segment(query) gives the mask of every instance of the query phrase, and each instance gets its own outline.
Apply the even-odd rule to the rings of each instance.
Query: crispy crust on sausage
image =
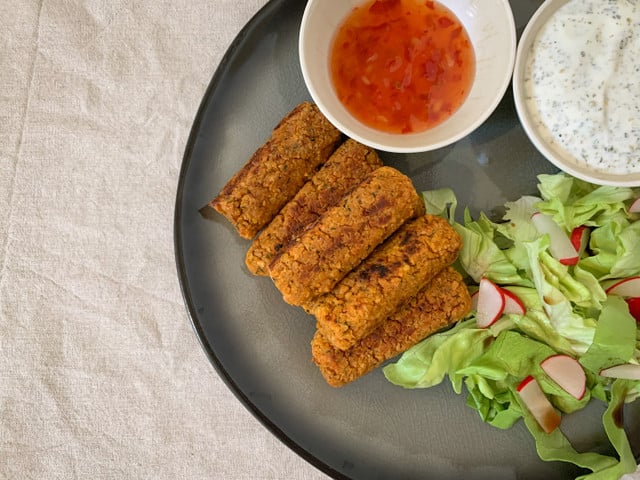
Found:
[[[319,368],[327,383],[335,387],[340,387],[357,379],[376,368],[386,361],[405,351],[426,337],[463,318],[468,312],[471,306],[469,293],[460,274],[448,266],[440,273],[412,299],[388,318],[373,332],[346,351],[335,348],[320,332],[316,332],[311,344],[313,361]]]
[[[336,205],[328,210],[296,239],[271,265],[270,275],[286,302],[295,305],[304,305],[318,296],[328,292],[351,270],[365,258],[403,223],[408,219],[424,213],[424,204],[408,177],[393,168],[385,166],[375,170]]]
[[[406,223],[359,265],[342,279],[333,290],[315,300],[305,309],[316,317],[318,329],[330,343],[339,349],[346,350],[370,333],[384,320],[402,304],[415,295],[441,270],[455,261],[462,246],[462,241],[459,235],[444,218],[426,214]]]
[[[335,151],[320,169],[283,208],[271,222],[254,240],[245,257],[245,262],[250,272],[257,275],[268,275],[269,267],[273,260],[286,246],[293,239],[308,225],[317,219],[329,208],[339,202],[341,198],[362,181],[367,174],[383,165],[376,151],[349,138]]]
[[[212,208],[226,217],[243,238],[253,238],[298,191],[327,159],[337,146],[341,138],[340,132],[326,119],[315,105],[304,101],[282,119],[273,131],[269,140],[257,150],[245,165],[231,178],[218,195],[205,208]]]

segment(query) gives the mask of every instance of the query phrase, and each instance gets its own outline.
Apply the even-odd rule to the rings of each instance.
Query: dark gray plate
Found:
[[[223,59],[203,99],[189,139],[180,176],[175,211],[175,246],[178,272],[186,304],[196,332],[208,357],[240,401],[286,444],[324,472],[337,478],[506,479],[569,479],[583,472],[567,464],[542,462],[537,457],[534,444],[522,422],[505,432],[483,424],[476,413],[465,405],[465,397],[456,395],[447,383],[429,390],[404,390],[388,383],[379,370],[340,390],[328,387],[311,361],[309,344],[314,331],[314,321],[301,310],[286,305],[269,279],[250,276],[243,263],[247,245],[221,217],[205,221],[197,211],[210,200],[268,136],[279,120],[299,102],[309,99],[298,64],[297,34],[305,2],[296,0],[272,0],[242,30]],[[474,214],[481,210],[498,215],[496,207],[523,194],[536,193],[536,174],[556,170],[538,154],[519,127],[510,90],[495,113],[473,134],[449,148],[425,154],[381,154],[384,161],[409,175],[419,190],[452,186],[461,205],[468,205]],[[563,430],[574,440],[576,448],[609,451],[599,420],[605,406],[594,402],[588,409],[563,419]],[[519,32],[541,1],[514,0],[513,5]],[[626,416],[632,438],[640,438],[638,401]]]

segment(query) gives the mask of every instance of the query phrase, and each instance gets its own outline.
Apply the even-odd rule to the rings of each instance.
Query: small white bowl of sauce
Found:
[[[422,152],[444,147],[468,135],[485,121],[497,107],[509,85],[515,60],[516,44],[515,24],[508,0],[309,0],[302,19],[299,41],[300,64],[305,82],[313,100],[326,117],[346,135],[376,149],[392,152]]]
[[[547,159],[562,170],[578,178],[600,185],[640,186],[640,35],[640,4],[623,0],[548,0],[535,12],[523,33],[518,46],[513,81],[514,97],[519,118],[530,140]]]

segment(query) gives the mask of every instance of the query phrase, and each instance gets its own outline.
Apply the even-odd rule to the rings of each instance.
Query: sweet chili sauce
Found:
[[[354,9],[339,28],[334,40],[330,57],[331,77],[339,99],[356,118],[372,128],[391,133],[408,133],[424,131],[446,120],[464,101],[471,87],[475,73],[475,56],[471,42],[459,19],[447,8],[435,1],[415,0],[370,0]]]

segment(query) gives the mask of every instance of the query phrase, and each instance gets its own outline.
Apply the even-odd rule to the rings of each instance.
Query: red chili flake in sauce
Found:
[[[407,133],[424,131],[443,122],[463,103],[471,87],[475,73],[475,57],[471,42],[459,19],[448,9],[435,1],[413,0],[373,0],[355,8],[340,27],[333,44],[330,60],[331,76],[339,99],[354,116],[367,125],[382,131],[394,133]]]

